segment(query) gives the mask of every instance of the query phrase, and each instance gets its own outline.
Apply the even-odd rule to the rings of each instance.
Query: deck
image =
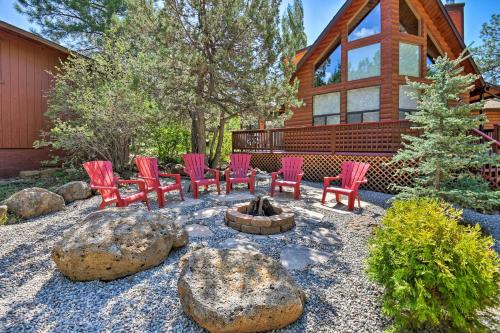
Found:
[[[368,123],[346,124],[300,127],[293,127],[277,129],[236,131],[232,133],[232,147],[234,152],[278,152],[309,153],[361,155],[393,155],[402,146],[402,134],[417,134],[415,130],[411,128],[410,122],[406,120],[399,121],[389,121]]]

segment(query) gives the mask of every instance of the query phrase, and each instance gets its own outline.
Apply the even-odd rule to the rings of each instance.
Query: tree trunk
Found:
[[[210,167],[216,167],[219,165],[223,143],[224,138],[225,122],[224,115],[225,114],[221,113],[218,129],[217,138],[217,144],[213,158],[211,156],[210,163]],[[214,141],[215,139],[215,134],[214,136]]]
[[[205,126],[204,111],[199,110],[197,111],[191,112],[191,149],[192,153],[206,153],[206,137]]]

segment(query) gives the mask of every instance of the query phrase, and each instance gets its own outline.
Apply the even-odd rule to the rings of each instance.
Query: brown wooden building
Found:
[[[426,75],[428,65],[438,56],[446,54],[455,59],[465,48],[464,39],[464,4],[452,3],[443,5],[440,0],[347,0],[343,6],[312,45],[297,52],[295,59],[297,66],[295,76],[299,81],[298,97],[304,101],[303,106],[295,110],[283,129],[271,129],[256,131],[242,131],[233,133],[233,150],[253,152],[253,165],[272,172],[279,167],[281,157],[285,155],[302,155],[305,159],[305,177],[314,180],[321,180],[323,176],[338,174],[342,160],[355,160],[369,162],[372,166],[368,175],[372,179],[368,187],[375,190],[386,191],[389,184],[395,181],[404,184],[412,180],[394,175],[395,169],[386,165],[401,145],[401,134],[411,132],[410,123],[405,118],[410,113],[416,111],[416,103],[407,96],[406,78],[422,80]],[[467,101],[491,96],[489,87],[481,77],[475,83],[476,87],[469,96],[463,97]],[[465,72],[479,74],[476,64],[471,57],[463,64]]]
[[[36,169],[40,166],[40,162],[48,157],[47,151],[33,148],[33,142],[39,138],[40,130],[46,126],[46,121],[43,115],[47,109],[45,94],[51,85],[50,75],[46,71],[53,71],[55,66],[68,57],[69,52],[66,48],[4,22],[0,20],[0,160],[0,178],[15,176],[22,170]]]

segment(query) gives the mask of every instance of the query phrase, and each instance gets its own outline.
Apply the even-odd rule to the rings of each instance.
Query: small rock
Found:
[[[63,185],[56,190],[56,193],[60,195],[64,198],[65,202],[68,203],[77,200],[83,200],[88,198],[93,195],[90,186],[86,182],[80,181],[73,181]]]
[[[267,331],[282,328],[290,324],[299,318],[304,311],[305,295],[286,270],[278,261],[259,252],[223,249],[203,248],[187,255],[179,262],[182,270],[178,282],[178,292],[184,312],[192,318],[201,326],[211,332],[237,333]]]
[[[304,246],[293,245],[285,247],[281,252],[280,257],[281,262],[283,266],[290,270],[301,270],[305,268],[310,265],[326,263],[330,256],[330,254],[310,248]]]
[[[190,237],[196,237],[205,238],[213,236],[213,232],[207,227],[199,224],[191,224],[186,226],[187,233],[188,233]]]
[[[158,265],[167,257],[172,248],[184,245],[187,241],[187,235],[176,226],[171,219],[160,213],[131,208],[113,208],[95,212],[88,215],[79,223],[64,233],[63,237],[54,247],[52,251],[52,258],[61,272],[72,280],[80,281],[99,280],[112,280],[139,272]]]
[[[8,208],[9,211],[23,218],[28,218],[62,210],[65,206],[64,199],[59,195],[42,188],[32,187],[34,188],[28,188],[15,193],[3,202]]]

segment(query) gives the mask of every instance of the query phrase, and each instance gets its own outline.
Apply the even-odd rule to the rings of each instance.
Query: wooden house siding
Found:
[[[1,126],[0,133],[0,177],[16,175],[19,170],[36,167],[41,159],[46,158],[47,153],[33,149],[33,142],[39,138],[40,131],[47,125],[44,115],[47,109],[47,105],[45,96],[51,85],[50,75],[46,72],[54,71],[54,67],[62,60],[66,59],[68,54],[42,43],[35,39],[32,40],[1,25],[0,30],[0,122]]]
[[[298,98],[303,100],[304,105],[294,110],[293,116],[286,123],[286,127],[307,126],[313,125],[313,96],[321,94],[340,91],[340,123],[347,123],[347,90],[372,86],[380,86],[380,121],[399,119],[399,85],[406,83],[406,78],[399,75],[399,43],[403,42],[420,45],[420,78],[426,75],[427,36],[430,35],[441,51],[452,57],[458,56],[463,49],[462,45],[449,24],[445,18],[437,1],[405,0],[420,19],[420,36],[403,33],[399,31],[399,0],[381,0],[381,33],[350,42],[347,41],[349,22],[372,0],[352,0],[349,5],[337,18],[304,63],[298,68],[295,76],[299,81]],[[374,43],[381,43],[381,59],[380,76],[351,81],[347,81],[347,54],[349,50]],[[340,40],[342,65],[341,70],[341,82],[334,84],[317,87],[313,87],[314,71],[317,60],[323,59],[324,56],[338,40]],[[475,72],[475,68],[469,61],[464,64],[466,72]]]

